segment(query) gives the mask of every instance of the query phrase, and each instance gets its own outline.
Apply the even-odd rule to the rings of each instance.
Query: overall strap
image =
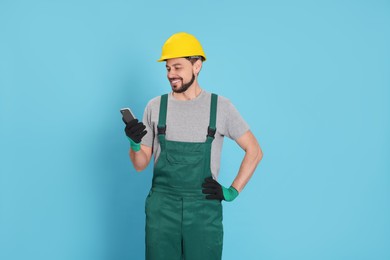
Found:
[[[210,118],[207,137],[207,142],[212,142],[215,136],[216,130],[216,125],[217,107],[218,95],[212,93],[211,97],[210,114]]]
[[[167,108],[167,104],[168,94],[165,94],[161,96],[160,106],[159,115],[159,119],[157,128],[158,130],[158,135],[164,135],[165,137],[166,129],[166,122]]]

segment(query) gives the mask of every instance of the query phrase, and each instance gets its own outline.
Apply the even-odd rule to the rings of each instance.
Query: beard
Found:
[[[176,93],[182,93],[188,90],[188,89],[193,83],[195,79],[195,75],[193,74],[192,78],[189,82],[185,83],[183,83],[183,79],[181,77],[182,86],[180,88],[176,88],[172,87],[172,91]]]

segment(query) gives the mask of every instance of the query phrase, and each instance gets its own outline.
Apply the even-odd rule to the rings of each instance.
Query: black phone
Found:
[[[135,117],[131,110],[128,108],[124,108],[120,109],[120,111],[126,123],[128,123],[132,120],[136,118]]]

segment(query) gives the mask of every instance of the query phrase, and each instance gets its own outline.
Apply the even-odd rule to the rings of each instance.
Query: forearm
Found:
[[[252,176],[257,166],[260,162],[263,156],[262,150],[261,149],[257,142],[250,147],[248,147],[245,151],[245,155],[242,162],[238,173],[235,179],[232,184],[233,187],[239,192],[241,192],[244,188]]]
[[[150,152],[148,147],[141,145],[141,149],[140,150],[136,152],[131,149],[129,151],[129,155],[134,167],[136,170],[137,171],[141,171],[145,169],[148,165],[150,161],[151,155],[150,157]]]

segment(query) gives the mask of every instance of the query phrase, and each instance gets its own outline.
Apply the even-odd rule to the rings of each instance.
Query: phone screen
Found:
[[[126,123],[128,123],[132,120],[136,118],[135,117],[129,108],[124,108],[119,111],[121,112],[124,119]]]

